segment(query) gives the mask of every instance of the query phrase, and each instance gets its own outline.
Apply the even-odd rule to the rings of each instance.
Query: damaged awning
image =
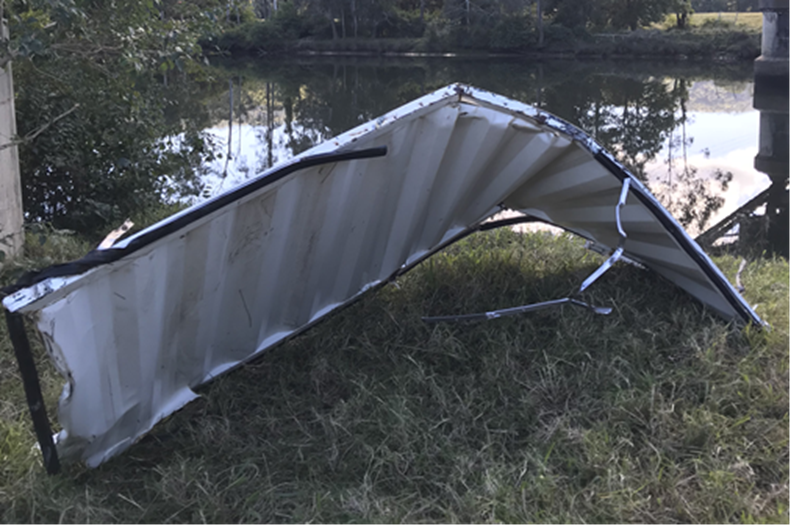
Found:
[[[193,389],[295,334],[369,290],[396,277],[440,249],[474,231],[500,210],[511,209],[578,234],[609,253],[610,259],[579,288],[587,287],[621,256],[659,273],[727,319],[747,323],[763,323],[707,256],[650,193],[609,154],[576,127],[531,106],[467,86],[453,85],[429,94],[316,147],[225,194],[181,212],[107,248],[97,249],[80,260],[23,277],[3,301],[47,469],[57,471],[58,457],[95,466],[130,446],[157,422],[197,397]],[[52,444],[35,372],[24,335],[23,315],[35,324],[57,369],[67,380],[57,409],[61,430]],[[524,312],[563,303],[581,304],[579,298],[548,298],[547,305],[514,307],[483,318]],[[603,314],[606,307],[583,305]],[[447,313],[453,319],[466,313]]]

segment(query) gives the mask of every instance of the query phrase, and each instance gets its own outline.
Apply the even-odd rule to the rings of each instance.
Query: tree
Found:
[[[689,18],[694,12],[692,7],[691,0],[672,0],[672,4],[671,7],[676,17],[676,26],[680,29],[687,29]]]
[[[571,29],[580,27],[585,28],[596,10],[600,8],[600,0],[545,0],[546,5],[545,12],[553,17],[555,23]]]
[[[166,190],[165,177],[175,185],[189,182],[202,158],[212,154],[202,134],[183,125],[182,109],[199,117],[201,109],[186,95],[197,87],[188,76],[200,71],[198,36],[218,17],[213,8],[223,8],[219,1],[205,0],[186,4],[173,0],[139,2],[134,0],[17,0],[8,5],[12,39],[2,50],[4,59],[15,58],[18,135],[23,138],[19,150],[26,218],[30,221],[52,221],[57,227],[76,228],[84,232],[103,229],[144,208],[158,204]]]
[[[612,27],[616,29],[628,28],[633,31],[639,27],[662,21],[671,9],[673,0],[602,0],[602,7],[606,17]]]
[[[13,102],[14,98],[11,63],[7,62],[0,70],[0,270],[7,257],[14,257],[21,253],[24,238],[19,166],[15,142],[12,138],[16,133],[16,122]],[[5,21],[0,11],[0,40],[7,41]]]

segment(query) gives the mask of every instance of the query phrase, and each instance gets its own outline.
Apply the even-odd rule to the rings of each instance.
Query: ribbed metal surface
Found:
[[[501,204],[547,220],[612,248],[619,243],[614,214],[622,183],[619,177],[597,160],[598,146],[569,125],[521,104],[470,88],[457,86],[438,91],[303,154],[387,146],[388,156],[319,166],[295,172],[119,260],[74,277],[51,279],[7,297],[3,304],[10,310],[37,314],[37,324],[60,370],[69,380],[59,405],[59,450],[64,457],[84,459],[92,467],[125,448],[157,422],[195,397],[192,389],[302,329],[420,259],[501,209]],[[668,231],[667,214],[658,216],[642,186],[635,182],[621,216],[627,235],[626,254],[660,272],[728,318],[758,319],[721,276],[699,251],[691,254],[680,238]],[[173,219],[149,228],[146,233],[162,228]]]

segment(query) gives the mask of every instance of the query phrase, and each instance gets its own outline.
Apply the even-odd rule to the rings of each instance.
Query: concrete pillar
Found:
[[[764,231],[769,252],[788,258],[790,250],[789,237],[789,195],[788,186],[791,169],[791,119],[789,109],[789,81],[787,76],[783,81],[776,77],[755,75],[755,97],[752,105],[761,112],[761,124],[758,141],[758,153],[755,157],[755,169],[768,175],[772,181],[766,206]]]
[[[0,68],[0,269],[4,262],[20,254],[22,249],[24,239],[21,188],[17,146],[5,147],[16,138],[16,128],[13,83],[10,61],[4,68]],[[7,29],[4,23],[1,29],[3,39],[7,38]]]
[[[761,56],[755,61],[754,70],[756,77],[765,76],[780,77],[785,76],[787,81],[789,73],[789,0],[760,0],[759,8],[763,13],[763,23]]]

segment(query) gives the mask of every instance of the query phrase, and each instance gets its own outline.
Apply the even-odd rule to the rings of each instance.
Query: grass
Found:
[[[704,27],[712,25],[730,25],[760,32],[763,26],[763,13],[759,12],[744,12],[736,13],[725,12],[721,13],[696,13],[692,15],[691,20],[692,27]]]
[[[134,447],[95,470],[72,464],[58,477],[46,477],[39,462],[21,388],[15,374],[5,328],[0,329],[0,515],[3,522],[598,522],[789,522],[788,262],[777,259],[752,260],[741,275],[746,297],[774,330],[740,329],[726,323],[654,274],[620,264],[593,286],[590,299],[615,308],[608,318],[570,307],[471,325],[424,325],[421,315],[474,312],[564,296],[602,260],[574,238],[537,233],[522,235],[504,230],[473,236],[435,256],[398,280],[239,370],[201,389],[202,398],[164,421]],[[52,413],[60,382],[48,367],[41,372]],[[726,255],[716,261],[732,280],[740,260]]]
[[[689,24],[691,28],[738,28],[751,31],[761,32],[763,25],[763,13],[759,12],[713,12],[711,13],[695,13],[690,17]],[[671,14],[666,17],[664,23],[658,24],[657,27],[665,29],[676,26],[676,18],[675,14]]]

